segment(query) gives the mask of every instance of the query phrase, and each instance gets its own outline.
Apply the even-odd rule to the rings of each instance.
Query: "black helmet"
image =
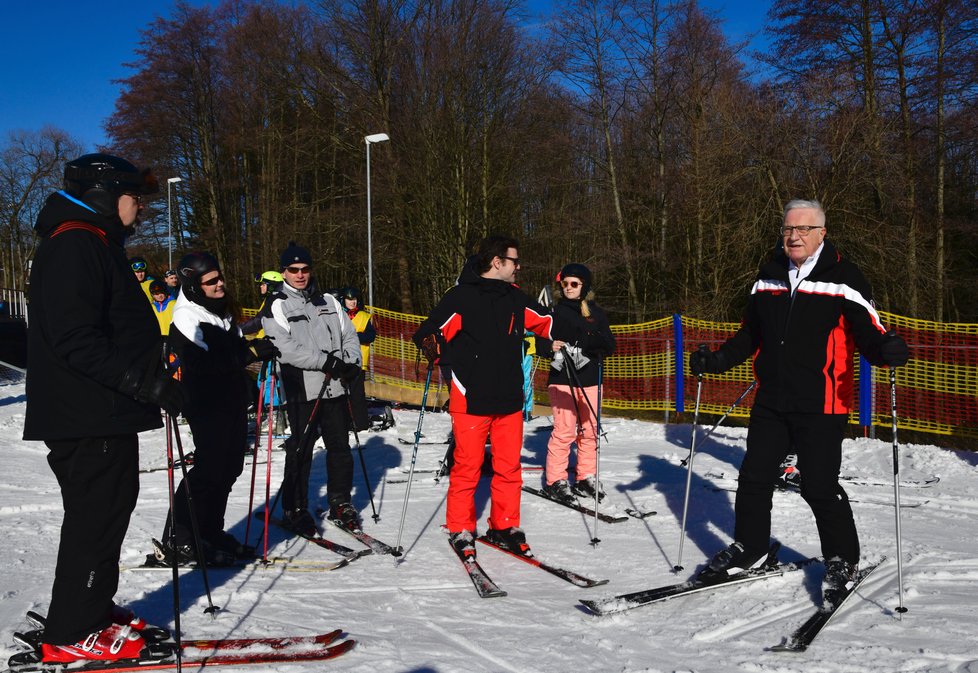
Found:
[[[200,286],[200,277],[212,271],[221,271],[218,261],[209,252],[193,252],[184,256],[178,264],[177,271],[182,291],[187,295],[188,299],[195,301],[203,297]]]
[[[590,269],[584,265],[579,263],[569,263],[563,267],[557,275],[556,280],[560,282],[569,277],[579,278],[582,282],[583,288],[582,287],[581,298],[586,297],[591,290],[592,276]]]
[[[360,293],[357,288],[352,286],[347,287],[343,288],[339,291],[339,295],[341,299],[360,299]]]
[[[66,164],[64,174],[64,188],[68,194],[81,200],[102,215],[109,217],[117,215],[117,199],[124,194],[149,195],[158,192],[158,184],[149,169],[140,170],[126,160],[107,154],[95,153],[84,155]]]

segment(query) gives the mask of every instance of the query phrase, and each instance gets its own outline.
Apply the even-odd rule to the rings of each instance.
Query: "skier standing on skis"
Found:
[[[849,501],[838,480],[841,463],[841,446],[853,400],[853,344],[876,366],[901,366],[909,359],[906,341],[884,328],[872,302],[870,286],[858,268],[840,255],[826,237],[825,214],[818,201],[793,200],[785,205],[781,243],[772,260],[763,265],[753,286],[741,329],[715,352],[703,346],[688,355],[692,374],[723,373],[752,356],[758,387],[750,418],[746,453],[740,469],[735,508],[735,542],[717,554],[700,576],[733,574],[764,564],[770,546],[772,495],[780,464],[788,453],[796,453],[803,478],[800,492],[814,513],[827,569],[823,587],[826,604],[833,604],[841,588],[854,579],[861,551]]]
[[[550,498],[571,503],[575,496],[594,499],[597,489],[599,502],[605,496],[596,478],[597,420],[591,410],[597,411],[600,376],[599,363],[614,351],[615,343],[606,313],[594,302],[591,271],[583,264],[571,263],[563,267],[557,276],[561,297],[554,307],[554,315],[577,325],[582,339],[576,343],[538,341],[541,355],[553,357],[548,380],[548,388],[554,423],[548,446],[544,491]],[[568,468],[570,445],[576,441],[578,448],[575,485],[571,490],[568,481]],[[576,378],[569,369],[573,365]]]
[[[192,563],[196,560],[192,521],[187,496],[188,488],[193,502],[202,546],[201,555],[208,565],[231,565],[237,559],[253,558],[254,549],[240,542],[224,529],[224,519],[231,488],[242,471],[247,443],[247,411],[250,401],[250,382],[244,371],[245,366],[257,360],[269,360],[277,354],[275,346],[267,339],[245,340],[228,310],[229,300],[218,261],[206,251],[184,255],[177,267],[182,289],[174,308],[169,340],[181,363],[182,380],[189,399],[184,409],[194,440],[194,463],[174,494],[173,511],[167,518],[158,559],[164,562]],[[175,543],[170,547],[170,525]]]
[[[51,663],[136,658],[145,644],[138,631],[146,623],[112,601],[118,587],[120,551],[139,492],[137,433],[161,427],[160,406],[177,415],[184,401],[180,385],[163,371],[161,329],[127,259],[123,245],[137,223],[143,196],[158,192],[154,177],[125,160],[111,155],[89,154],[65,164],[65,189],[49,196],[34,227],[41,240],[33,261],[29,289],[30,315],[25,440],[43,440],[49,449],[48,462],[61,488],[64,513],[54,584],[42,642],[41,660]],[[86,279],[66,284],[65,278]]]
[[[330,517],[350,529],[360,529],[359,515],[351,502],[353,463],[347,429],[347,402],[343,387],[360,373],[360,347],[356,331],[339,301],[332,295],[319,292],[312,274],[312,257],[306,249],[291,242],[281,255],[280,262],[284,283],[271,297],[262,323],[266,336],[272,340],[281,352],[280,362],[290,426],[293,433],[286,443],[286,460],[282,491],[283,518],[290,528],[302,535],[317,535],[317,525],[308,510],[308,485],[313,446],[317,434],[322,436],[327,452],[327,493]]]
[[[556,325],[549,311],[532,300],[514,284],[520,265],[516,239],[493,235],[481,242],[477,255],[466,264],[456,286],[449,290],[412,337],[431,363],[438,359],[438,340],[442,340],[452,367],[449,405],[455,442],[454,461],[450,473],[446,520],[452,546],[462,555],[473,558],[477,526],[474,496],[485,455],[486,437],[490,437],[493,473],[488,538],[500,547],[529,556],[530,550],[520,524],[520,500],[522,484],[520,457],[523,435],[523,393],[522,346],[525,329],[550,340],[557,334],[566,339],[577,339],[572,326]]]

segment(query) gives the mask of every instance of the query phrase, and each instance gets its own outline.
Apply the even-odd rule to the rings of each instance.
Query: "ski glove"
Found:
[[[436,336],[434,334],[430,334],[422,339],[421,346],[422,353],[429,363],[432,364],[439,358],[439,347]]]
[[[119,391],[142,402],[151,404],[161,407],[168,415],[177,416],[186,404],[186,395],[179,382],[163,372],[157,371],[156,367],[151,367],[141,376],[133,369],[128,370],[120,384]]]
[[[344,361],[331,353],[327,353],[325,364],[322,366],[321,371],[332,379],[337,380],[341,379],[345,365]]]
[[[880,358],[884,365],[892,367],[903,366],[909,360],[909,349],[904,339],[891,330],[884,336],[879,348]]]
[[[359,376],[361,369],[360,365],[353,363],[346,363],[344,362],[341,370],[340,377],[344,384],[350,384]]]
[[[255,360],[259,360],[265,362],[280,357],[281,353],[273,343],[266,337],[261,339],[254,339],[248,342],[248,350]]]
[[[710,351],[707,345],[701,344],[696,351],[689,353],[689,368],[692,374],[698,376],[706,373],[717,374],[727,370],[726,359],[720,351]]]

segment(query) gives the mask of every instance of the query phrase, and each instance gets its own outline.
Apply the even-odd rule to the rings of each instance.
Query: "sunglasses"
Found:
[[[294,275],[307,274],[311,273],[311,267],[307,266],[299,267],[294,266],[290,266],[285,269],[286,273],[287,272]]]
[[[512,262],[513,262],[514,266],[521,266],[521,261],[519,257],[500,256],[500,259],[504,260],[508,260]]]
[[[147,267],[146,262],[136,262],[131,264],[132,271],[145,271]]]
[[[574,288],[575,289],[583,285],[581,282],[576,280],[561,280],[561,286],[564,287]]]
[[[217,276],[208,280],[199,282],[203,286],[213,286],[220,282],[224,280],[222,274],[218,274]]]

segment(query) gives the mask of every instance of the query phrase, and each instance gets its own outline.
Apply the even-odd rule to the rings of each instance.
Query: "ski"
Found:
[[[652,510],[646,511],[642,511],[631,508],[625,508],[625,513],[634,518],[640,519],[644,519],[652,516],[657,515],[657,511]]]
[[[206,654],[207,650],[198,650],[184,647],[181,651],[181,665],[199,667],[212,666],[237,666],[253,664],[281,664],[327,660],[335,658],[351,650],[357,644],[353,639],[332,646],[298,650],[290,649],[274,652],[227,652],[223,649],[217,650],[212,654]],[[109,671],[120,673],[148,670],[164,670],[177,668],[177,659],[170,653],[113,662],[72,663],[70,667],[63,664],[46,664],[40,661],[36,651],[18,653],[10,657],[6,673],[59,673],[85,671]]]
[[[267,559],[258,558],[251,560],[241,560],[232,565],[208,566],[208,571],[231,570],[260,570],[273,569],[292,572],[327,572],[344,567],[350,563],[351,559],[344,559],[334,562],[306,560],[292,557],[271,556]],[[135,566],[120,566],[120,570],[125,572],[138,571],[171,571],[173,566],[154,558],[150,559],[151,555],[147,555],[146,561],[142,564]],[[179,570],[184,571],[196,570],[200,567],[195,563],[177,566]],[[372,550],[363,550],[369,554]]]
[[[595,514],[594,510],[581,504],[579,500],[572,503],[554,499],[545,494],[542,490],[529,486],[522,486],[523,491],[536,495],[547,500],[564,506],[582,513],[593,517]],[[607,523],[618,523],[628,521],[630,517],[619,515],[613,515],[599,512],[597,515],[600,520]]]
[[[503,597],[507,595],[507,592],[499,588],[482,568],[474,556],[467,558],[450,544],[450,546],[461,562],[480,597],[484,598]]]
[[[885,559],[885,557],[877,563],[859,571],[855,581],[839,602],[833,606],[820,608],[803,624],[779,644],[766,649],[776,652],[804,652],[812,642],[845,603],[855,592],[860,585]]]
[[[891,500],[886,500],[868,499],[864,497],[850,498],[849,502],[855,504],[864,504],[893,507],[894,502]],[[736,493],[737,489],[735,486],[722,486],[715,484],[703,484],[703,486],[709,490],[716,492],[729,492]],[[918,508],[931,501],[929,499],[916,502],[901,502],[901,509],[909,509]],[[799,489],[792,487],[775,487],[775,493],[800,493]]]
[[[214,651],[242,650],[254,647],[266,647],[274,650],[292,648],[305,645],[328,645],[340,638],[343,632],[341,628],[330,632],[316,635],[280,637],[229,638],[207,639],[182,639],[181,644],[182,650],[192,649]],[[14,640],[33,651],[39,649],[43,632],[43,627],[24,633],[14,632]],[[174,645],[173,641],[168,639],[170,635],[167,630],[167,644]],[[30,621],[37,624],[35,620],[28,617]],[[139,633],[145,636],[145,629]],[[154,630],[161,627],[148,627]],[[165,642],[151,640],[148,642]],[[40,617],[37,613],[33,613],[36,617]]]
[[[318,509],[317,513],[338,528],[355,538],[363,544],[367,546],[376,554],[388,554],[397,557],[402,556],[402,551],[391,546],[383,542],[364,532],[361,528],[357,529],[353,529],[346,527],[336,520],[329,517],[326,510]]]
[[[443,441],[423,440],[418,442],[419,445],[445,445],[449,444],[447,439]],[[413,439],[409,440],[398,436],[398,441],[403,444],[414,446],[415,442]]]
[[[815,558],[797,562],[768,565],[729,577],[723,577],[707,581],[693,579],[680,583],[610,597],[605,599],[579,601],[596,616],[616,613],[672,598],[755,581],[780,576],[788,572],[799,570],[806,565],[815,561]]]
[[[357,559],[363,556],[373,553],[372,549],[353,550],[345,546],[322,537],[321,535],[310,535],[302,534],[289,527],[285,521],[276,517],[270,517],[269,522],[299,537],[342,556],[349,562]],[[264,521],[264,512],[255,512],[254,517]]]
[[[607,584],[609,580],[606,579],[598,580],[591,579],[572,571],[559,567],[551,565],[539,559],[535,556],[529,556],[517,553],[499,546],[490,541],[485,536],[481,536],[476,539],[481,543],[498,550],[538,568],[575,585],[584,588],[588,588]]]

